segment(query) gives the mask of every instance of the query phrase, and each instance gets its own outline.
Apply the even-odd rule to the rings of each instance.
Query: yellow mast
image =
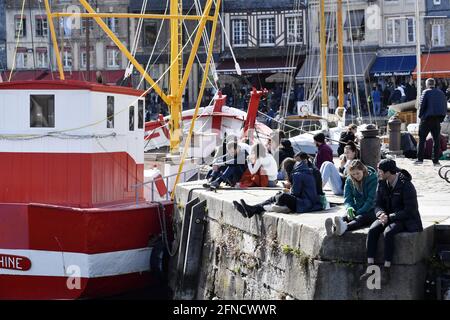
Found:
[[[54,50],[57,62],[59,72],[61,81],[62,80],[66,80],[65,79],[60,52],[57,42],[56,34],[53,21],[53,17],[51,13],[51,9],[48,0],[45,0],[45,4],[46,12],[48,19],[48,24],[50,28],[51,36]]]
[[[325,10],[325,0],[320,0],[320,47],[321,65],[322,77],[321,86],[322,90],[321,94],[322,98],[322,117],[328,117],[328,104],[327,71],[327,67],[326,38],[327,37],[326,33]]]
[[[337,38],[338,44],[338,102],[338,114],[343,117],[344,103],[344,62],[343,41],[344,43],[343,34],[343,19],[342,0],[337,0],[337,26],[338,40]]]
[[[169,105],[171,116],[169,130],[170,128],[170,148],[171,154],[175,154],[179,152],[179,146],[182,134],[180,127],[182,107],[181,104],[182,94],[179,94],[179,90],[181,82],[182,70],[183,65],[182,58],[182,21],[177,19],[173,19],[170,21],[171,39],[171,49],[170,86],[170,105]],[[182,15],[182,0],[170,0],[170,15]]]

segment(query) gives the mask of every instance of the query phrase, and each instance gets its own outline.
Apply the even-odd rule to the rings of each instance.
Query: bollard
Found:
[[[376,169],[379,162],[381,158],[381,141],[379,137],[378,138],[379,131],[374,124],[368,124],[364,130],[360,130],[363,136],[360,142],[361,161],[366,165]]]
[[[401,123],[400,119],[396,116],[393,116],[389,119],[388,124],[389,148],[390,153],[401,154]]]

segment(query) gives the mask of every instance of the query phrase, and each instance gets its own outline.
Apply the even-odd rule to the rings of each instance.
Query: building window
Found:
[[[290,44],[294,44],[303,43],[303,21],[302,17],[288,17],[287,20],[287,43]]]
[[[233,46],[246,46],[248,41],[248,21],[243,19],[235,19],[237,20],[232,20],[232,40]]]
[[[110,30],[115,33],[118,31],[119,27],[119,19],[117,18],[107,18],[107,25]]]
[[[432,27],[432,45],[433,47],[444,46],[445,44],[444,40],[445,38],[444,29],[444,25],[440,24],[433,24]]]
[[[144,101],[142,100],[138,100],[138,129],[143,129],[144,125]]]
[[[46,48],[41,49],[39,48],[35,49],[37,50],[36,54],[37,66],[39,68],[47,68],[48,66],[48,53]]]
[[[16,17],[15,20],[15,37],[25,37],[26,35],[26,18],[21,19],[20,17]]]
[[[92,18],[82,18],[82,25],[81,30],[82,28],[82,33],[86,33],[87,26],[89,26],[89,30],[92,31],[93,31],[94,27],[94,22]]]
[[[273,18],[267,18],[265,19],[260,19],[259,22],[259,34],[260,44],[264,46],[270,45],[274,45],[275,43],[275,19]]]
[[[149,23],[145,24],[144,28],[144,32],[143,43],[144,47],[154,46],[156,41],[157,35],[157,26],[156,22],[152,22],[154,23]],[[185,34],[184,32],[183,35]]]
[[[65,49],[63,52],[63,65],[64,69],[72,70],[72,54],[70,49]]]
[[[415,19],[413,18],[408,18],[406,19],[407,35],[407,42],[410,43],[414,43],[416,40],[416,33]]]
[[[110,48],[108,49],[107,50],[107,67],[110,68],[115,68],[119,67],[119,50],[114,48],[115,49]]]
[[[114,128],[114,97],[112,96],[108,96],[107,99],[107,128]]]
[[[134,122],[135,124],[135,119],[134,106],[130,106],[129,109],[129,131],[134,131],[134,126],[135,128]]]
[[[37,127],[48,127],[52,128],[55,127],[55,99],[54,95],[30,95],[30,127],[34,128]]]
[[[48,35],[48,23],[46,18],[41,16],[37,17],[36,18],[36,36],[39,37],[47,37]]]
[[[395,44],[400,42],[400,33],[401,35],[400,29],[401,19],[399,18],[391,18],[386,20],[386,40],[388,44]]]
[[[22,68],[20,69],[27,68],[28,60],[28,56],[26,50],[26,49],[19,51],[19,48],[18,51],[16,54],[16,68]]]
[[[441,5],[441,0],[433,0],[433,4],[436,5]]]
[[[82,47],[81,50],[81,68],[87,68],[87,54],[86,47]],[[94,66],[94,52],[92,46],[91,49],[89,53],[90,55],[90,68],[93,68]]]

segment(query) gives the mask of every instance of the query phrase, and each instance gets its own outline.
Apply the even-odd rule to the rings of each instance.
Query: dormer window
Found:
[[[30,95],[30,128],[37,128],[44,127],[55,128],[55,99],[54,95]]]

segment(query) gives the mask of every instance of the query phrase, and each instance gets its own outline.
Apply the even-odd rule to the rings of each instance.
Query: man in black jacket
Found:
[[[407,171],[398,169],[394,160],[386,159],[380,162],[378,166],[378,172],[379,180],[377,192],[375,212],[378,219],[371,226],[368,233],[367,242],[367,254],[369,266],[374,264],[378,240],[381,234],[384,233],[384,260],[385,262],[382,275],[382,283],[386,284],[390,278],[390,270],[394,249],[394,236],[399,233],[404,232],[419,232],[423,231],[422,223],[418,207],[417,196],[415,188],[411,181],[412,177]],[[361,277],[361,281],[367,279],[371,274],[368,269]]]
[[[344,148],[346,144],[350,141],[355,142],[356,139],[357,127],[355,124],[350,124],[347,128],[347,130],[342,132],[340,136],[339,143],[340,141],[339,146],[337,151],[339,158],[344,152]]]
[[[419,131],[419,140],[416,164],[423,164],[425,143],[428,135],[431,131],[434,143],[433,148],[433,158],[432,158],[434,165],[440,165],[439,160],[439,139],[441,128],[441,123],[444,119],[447,113],[447,100],[445,94],[439,89],[435,88],[435,81],[432,77],[426,80],[426,85],[427,89],[422,93],[420,104],[419,116],[420,120]]]

